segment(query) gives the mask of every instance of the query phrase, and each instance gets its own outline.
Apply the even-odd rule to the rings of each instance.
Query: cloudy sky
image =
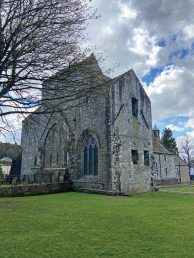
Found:
[[[88,32],[92,42],[96,45],[96,48],[106,56],[107,63],[110,67],[119,64],[118,68],[114,70],[114,74],[117,75],[133,68],[138,77],[141,81],[152,102],[153,121],[161,130],[165,127],[170,127],[177,138],[187,134],[194,138],[194,0],[93,0],[92,4],[101,16],[98,20],[93,21],[88,28]]]
[[[152,102],[153,121],[161,130],[165,127],[170,127],[173,131],[175,136],[179,138],[187,134],[194,138],[194,36],[194,0],[92,0],[91,5],[96,8],[101,17],[97,20],[90,22],[87,32],[93,44],[96,45],[96,52],[101,52],[106,58],[107,67],[115,67],[114,72],[115,76],[133,68],[138,77],[141,81]],[[19,128],[16,121],[15,125],[19,133]],[[18,139],[20,137],[18,132]]]

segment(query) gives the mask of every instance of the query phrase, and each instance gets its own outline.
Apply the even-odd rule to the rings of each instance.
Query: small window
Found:
[[[138,151],[137,150],[133,150],[131,151],[132,155],[132,158],[133,164],[137,164],[138,162]]]
[[[85,102],[86,104],[90,103],[90,96],[86,96],[85,98]]]
[[[167,168],[166,167],[165,169],[166,177],[168,174]]]
[[[166,155],[164,155],[164,159],[166,163]]]
[[[68,166],[68,152],[66,151],[64,151],[64,165],[65,167]]]
[[[149,166],[149,152],[148,151],[144,151],[144,164],[145,166]]]
[[[136,117],[138,116],[138,100],[136,98],[132,98],[132,115]]]
[[[35,156],[34,161],[34,166],[37,166],[37,156]]]
[[[124,83],[124,78],[120,78],[119,83],[119,99],[121,103],[122,101],[122,94]]]

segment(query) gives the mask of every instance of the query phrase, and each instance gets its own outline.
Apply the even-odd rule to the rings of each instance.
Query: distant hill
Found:
[[[21,151],[21,146],[17,144],[5,143],[1,143],[0,141],[0,159],[6,157],[8,157],[12,159],[16,158]]]

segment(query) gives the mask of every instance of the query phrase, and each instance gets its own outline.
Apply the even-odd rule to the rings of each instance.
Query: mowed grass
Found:
[[[173,191],[188,192],[194,192],[194,184],[193,186],[191,185],[185,186],[179,185],[181,186],[175,186],[165,187],[167,186],[163,187],[159,187],[161,191],[162,190],[168,190]]]
[[[0,257],[5,258],[39,258],[50,257],[54,258],[73,257],[109,257],[138,258],[167,257],[171,258],[176,257],[194,257],[194,196],[188,195],[155,192],[151,193],[140,194],[133,197],[115,197],[91,194],[73,193],[26,197],[10,198],[4,198],[0,199]]]

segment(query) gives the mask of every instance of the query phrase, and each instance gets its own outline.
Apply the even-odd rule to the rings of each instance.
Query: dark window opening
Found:
[[[119,83],[119,99],[121,103],[122,101],[122,94],[124,83],[124,78],[120,78]]]
[[[34,161],[34,166],[37,166],[37,156],[35,156]]]
[[[138,100],[136,98],[132,98],[132,115],[136,117],[138,117]]]
[[[59,154],[57,152],[57,164],[59,160]]]
[[[90,96],[86,96],[85,101],[86,104],[90,103]]]
[[[166,155],[164,155],[164,159],[166,163]]]
[[[149,166],[149,152],[148,151],[144,151],[144,164],[145,166]]]
[[[93,159],[93,149],[92,145],[90,145],[89,150],[89,175],[93,175],[93,168],[94,170],[93,162],[94,164]]]
[[[131,151],[132,155],[132,158],[133,164],[138,164],[138,151],[137,150],[133,150]]]
[[[87,165],[88,155],[88,151],[87,146],[85,146],[84,151],[84,175],[87,175],[88,167],[87,169],[88,163]]]
[[[94,149],[94,174],[95,176],[98,175],[98,148],[95,144]]]
[[[83,171],[84,175],[92,175],[97,176],[98,174],[98,148],[96,142],[97,141],[93,138],[89,138],[86,142],[87,145],[84,147],[83,156]]]
[[[68,164],[68,152],[66,151],[64,151],[64,166],[66,167]]]
[[[167,168],[166,167],[165,169],[166,177],[168,174]]]

